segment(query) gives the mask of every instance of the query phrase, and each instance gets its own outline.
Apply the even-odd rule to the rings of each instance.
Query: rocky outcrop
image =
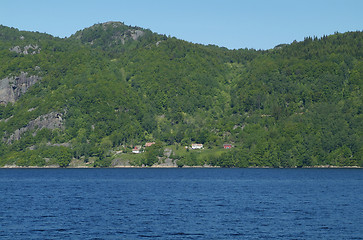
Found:
[[[96,24],[86,29],[79,31],[75,34],[70,37],[75,38],[80,40],[85,43],[96,46],[103,45],[108,45],[109,47],[120,44],[124,45],[126,42],[140,40],[138,39],[145,35],[145,30],[141,28],[134,27],[128,26],[120,22],[115,22],[111,21],[106,23]],[[93,34],[96,32],[98,34]]]
[[[127,30],[125,33],[113,36],[114,39],[117,40],[121,40],[122,45],[123,44],[130,39],[137,41],[135,40],[137,40],[144,35],[144,32],[141,30],[129,29],[131,30]]]
[[[9,49],[10,51],[15,52],[19,54],[25,54],[23,55],[33,54],[31,55],[40,53],[40,49],[41,50],[38,45],[31,45],[31,44],[23,47],[23,48],[19,46],[14,46],[14,47]]]
[[[0,104],[6,104],[10,102],[13,103],[23,94],[33,85],[41,79],[41,77],[37,76],[30,76],[29,77],[27,73],[22,72],[19,76],[15,77],[8,77],[0,80]]]
[[[12,142],[20,139],[22,134],[28,131],[30,131],[36,129],[36,131],[40,130],[44,128],[51,129],[51,130],[56,129],[64,129],[62,114],[57,112],[52,112],[47,114],[39,116],[39,117],[29,122],[25,127],[18,129],[12,134],[11,134],[9,138],[5,139],[4,140],[9,144],[13,143]]]
[[[123,45],[126,41],[131,39],[136,41],[137,40],[145,34],[145,32],[139,29],[130,28],[125,31],[115,31],[112,37],[115,40],[121,40],[121,41]],[[104,30],[107,30],[107,27],[112,26],[112,28],[116,29],[121,26],[125,26],[124,25],[123,23],[110,21],[110,22],[103,23],[102,26]]]

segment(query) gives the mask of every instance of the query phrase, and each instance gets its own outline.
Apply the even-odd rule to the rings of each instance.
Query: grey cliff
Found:
[[[2,139],[5,141],[9,144],[13,143],[12,142],[20,139],[22,134],[28,131],[36,129],[34,133],[35,136],[36,132],[36,131],[45,128],[53,130],[54,129],[64,129],[63,122],[62,114],[57,112],[50,112],[50,113],[43,115],[42,115],[35,119],[29,122],[25,127],[18,129],[12,134],[11,134],[9,138],[5,139]]]
[[[22,72],[19,76],[13,77],[7,77],[3,79],[0,80],[0,104],[14,103],[22,95],[33,85],[41,79],[41,77],[37,76],[30,76],[29,77],[27,73]]]

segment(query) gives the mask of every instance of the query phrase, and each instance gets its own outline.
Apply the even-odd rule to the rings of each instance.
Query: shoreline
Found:
[[[8,165],[0,167],[0,169],[99,169],[103,168],[116,169],[136,168],[141,169],[169,169],[167,168],[173,169],[180,168],[180,169],[184,168],[193,169],[191,168],[199,169],[203,168],[207,169],[218,168],[224,168],[219,166],[208,166],[210,165],[202,166],[185,166],[181,167],[175,166],[157,165],[149,166],[141,166],[121,165],[109,167],[102,167],[80,166],[75,166],[67,167],[63,168],[58,166],[26,166]],[[343,166],[323,165],[315,166],[293,167],[276,167],[278,168],[264,166],[250,167],[246,167],[246,169],[362,169],[363,167],[359,166]],[[235,168],[237,167],[232,167]]]

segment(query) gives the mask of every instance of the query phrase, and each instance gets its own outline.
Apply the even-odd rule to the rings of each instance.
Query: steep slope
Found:
[[[211,93],[206,90],[214,92],[219,83],[218,76],[223,76],[213,68],[221,68],[222,63],[215,63],[213,57],[209,56],[210,64],[203,57],[199,64],[192,54],[182,62],[176,59],[182,59],[184,50],[177,45],[183,43],[185,49],[192,48],[196,51],[201,52],[200,47],[175,39],[166,39],[161,42],[148,42],[148,49],[142,44],[136,48],[130,48],[121,55],[109,54],[95,45],[90,46],[72,38],[70,39],[55,39],[51,42],[34,39],[42,50],[40,54],[23,56],[28,60],[29,67],[18,69],[29,71],[33,68],[37,68],[42,80],[15,102],[1,107],[1,116],[3,120],[0,126],[4,132],[3,154],[8,154],[9,163],[13,160],[14,151],[32,154],[37,151],[44,151],[55,144],[66,144],[71,147],[71,151],[75,157],[86,156],[97,156],[101,161],[104,157],[105,149],[116,147],[121,144],[129,146],[148,139],[161,139],[173,144],[174,138],[172,125],[180,121],[184,114],[180,109],[190,113],[188,116],[191,120],[195,117],[191,115],[199,108],[209,108],[213,104],[204,99]],[[29,124],[37,118],[53,112],[61,114],[65,128],[57,130],[26,128]],[[17,60],[18,66],[24,63],[11,49],[6,47],[2,51],[4,63]],[[207,77],[209,73],[215,74],[200,84],[198,76],[204,76],[198,72],[203,71]],[[17,138],[8,145],[16,132]],[[15,29],[12,35],[20,35]],[[4,66],[4,72],[10,69]],[[25,158],[21,155],[15,159]],[[180,126],[179,135],[183,131]],[[26,133],[23,129],[30,129]],[[194,91],[189,93],[190,88]],[[122,41],[117,43],[123,45]],[[161,71],[156,69],[162,67]],[[207,58],[207,53],[203,53]]]
[[[93,162],[94,166],[109,166],[112,160],[111,150],[130,151],[131,147],[153,140],[160,149],[164,146],[185,146],[195,142],[201,143],[212,151],[220,149],[224,142],[232,143],[236,148],[208,156],[185,151],[180,156],[172,155],[179,161],[178,165],[208,164],[229,167],[266,166],[363,165],[362,88],[363,70],[361,45],[363,37],[361,32],[337,34],[319,39],[308,38],[304,41],[277,47],[268,51],[258,51],[251,49],[230,50],[213,46],[204,46],[160,35],[138,27],[131,27],[118,22],[107,22],[79,31],[67,39],[59,39],[45,34],[25,32],[1,26],[0,31],[0,76],[2,89],[0,95],[20,88],[18,96],[4,102],[0,107],[0,129],[3,134],[0,145],[1,165],[10,164],[23,165],[54,165],[67,166],[72,158]],[[161,151],[154,149],[140,158],[138,163],[152,165]],[[18,87],[16,80],[20,76],[33,76],[36,81]]]
[[[289,45],[274,49],[250,62],[245,68],[237,68],[239,79],[234,87],[231,95],[233,111],[237,113],[245,113],[249,118],[242,121],[245,126],[242,136],[244,143],[241,152],[237,153],[242,165],[304,166],[309,165],[352,165],[362,163],[363,129],[362,120],[362,102],[363,70],[362,66],[363,54],[362,50],[363,36],[362,31],[342,34],[336,34],[318,39],[307,38],[302,42],[295,42]]]

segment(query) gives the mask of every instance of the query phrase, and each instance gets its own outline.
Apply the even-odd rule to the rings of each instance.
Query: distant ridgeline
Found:
[[[144,28],[127,26],[119,22],[107,22],[84,29],[67,38],[59,38],[43,33],[22,31],[0,25],[0,166],[104,167],[113,166],[179,166],[268,167],[345,166],[363,166],[363,32],[338,33],[320,38],[307,38],[303,41],[279,45],[273,49],[262,51],[251,49],[230,50],[212,45],[205,46],[154,33]],[[136,146],[138,155],[131,153]]]

